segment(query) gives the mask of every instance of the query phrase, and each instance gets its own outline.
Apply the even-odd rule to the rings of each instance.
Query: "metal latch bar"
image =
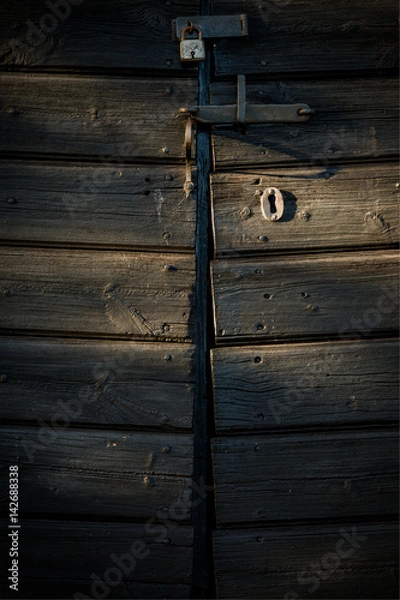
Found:
[[[280,123],[293,123],[306,122],[316,112],[305,103],[287,104],[246,104],[246,83],[244,75],[238,75],[237,80],[237,103],[230,105],[206,105],[179,109],[179,113],[189,115],[198,122],[216,124],[223,124]]]
[[[179,113],[191,115],[195,120],[202,123],[221,124],[230,124],[241,123],[245,124],[268,123],[294,123],[305,122],[312,116],[313,112],[307,104],[295,104],[289,105],[269,104],[267,105],[245,104],[245,114],[239,111],[237,105],[215,106],[203,106],[188,108],[180,108]]]
[[[218,38],[241,37],[249,35],[247,14],[232,15],[200,16],[179,17],[173,20],[173,38],[180,40],[182,30],[190,23],[195,23],[201,30],[204,38]]]

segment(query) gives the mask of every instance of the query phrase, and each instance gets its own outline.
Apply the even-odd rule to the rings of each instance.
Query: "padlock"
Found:
[[[183,62],[199,62],[205,60],[206,55],[205,44],[203,38],[201,29],[196,25],[190,24],[182,30],[180,44],[180,60]],[[193,31],[197,31],[198,35],[198,39],[184,39],[187,32],[193,33]]]

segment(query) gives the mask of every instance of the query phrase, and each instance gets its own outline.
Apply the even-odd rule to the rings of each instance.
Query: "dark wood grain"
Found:
[[[102,596],[112,598],[188,598],[190,593],[193,534],[192,527],[180,525],[176,522],[164,526],[155,516],[155,521],[149,524],[115,523],[108,522],[102,523],[53,521],[25,521],[20,540],[21,563],[20,578],[20,596],[28,598],[96,598]],[[6,525],[2,522],[2,550],[6,551],[7,538]],[[121,568],[119,560],[123,555],[125,559],[125,574],[118,573]],[[10,597],[10,590],[6,589],[2,581],[2,597]],[[109,585],[113,579],[119,585]],[[98,585],[91,587],[95,579]],[[98,580],[104,582],[102,587]]]
[[[0,180],[0,239],[35,243],[88,245],[120,247],[124,246],[172,249],[193,249],[195,242],[196,203],[193,197],[186,199],[184,191],[185,175],[184,166],[164,167],[128,166],[122,159],[105,160],[100,164],[93,165],[78,163],[48,163],[17,161],[4,161],[0,163],[2,176]],[[165,231],[171,234],[169,238],[164,237]]]
[[[212,176],[211,185],[213,196],[213,229],[217,256],[225,254],[256,253],[280,250],[297,250],[338,247],[373,246],[395,243],[399,241],[399,213],[398,208],[400,188],[397,163],[371,165],[339,165],[326,168],[314,167],[293,169],[267,169],[249,174],[243,173],[217,173]],[[282,190],[285,204],[284,214],[280,222],[269,222],[263,218],[261,210],[261,194],[271,186]]]
[[[63,416],[69,424],[80,423],[110,426],[116,425],[139,428],[144,427],[190,429],[192,425],[193,397],[194,392],[193,347],[180,344],[147,344],[143,343],[54,339],[12,338],[2,337],[0,341],[0,403],[2,418],[17,421],[57,420],[56,415]]]
[[[190,518],[190,507],[183,512],[181,500],[187,502],[191,492],[190,487],[193,457],[193,437],[187,434],[135,433],[129,431],[81,430],[69,428],[68,423],[55,409],[52,420],[38,420],[37,427],[5,427],[1,429],[0,446],[1,450],[2,482],[5,487],[9,464],[19,464],[19,494],[21,519],[26,514],[47,515],[100,515],[146,519],[153,517],[166,506],[182,509],[181,515],[184,521]],[[2,507],[5,511],[7,500],[2,498]]]
[[[270,338],[277,339],[321,335],[334,336],[344,340],[353,339],[366,339],[380,331],[398,331],[398,251],[366,252],[339,253],[268,258],[215,261],[213,265],[213,285],[216,335],[218,343],[230,340]]]
[[[347,78],[340,77],[332,79],[279,80],[247,85],[247,101],[253,103],[266,103],[289,104],[304,102],[318,112],[307,123],[285,124],[248,125],[245,135],[230,128],[215,127],[213,139],[216,169],[228,168],[238,170],[240,166],[260,166],[270,173],[271,165],[291,165],[299,162],[325,170],[328,165],[349,159],[359,160],[383,158],[398,155],[398,78]],[[235,84],[215,83],[212,87],[212,104],[235,103]]]
[[[176,254],[172,256],[167,254],[122,252],[104,252],[45,249],[20,249],[3,247],[0,251],[0,308],[1,312],[0,327],[4,330],[15,330],[54,331],[78,334],[111,335],[152,340],[185,339],[191,336],[192,310],[194,302],[193,291],[195,280],[195,270],[194,257]]]
[[[367,342],[275,345],[240,348],[217,348],[212,353],[216,432],[235,431],[268,430],[280,427],[328,427],[370,423],[397,422],[399,407],[398,397],[399,381],[398,373],[399,353],[397,340],[379,341],[371,340]]]
[[[222,526],[235,523],[263,523],[271,521],[302,519],[325,519],[397,514],[398,492],[398,438],[395,432],[352,431],[341,433],[314,433],[298,435],[217,438],[213,440],[213,453],[217,525]]]
[[[294,600],[298,598],[347,598],[364,600],[365,598],[394,599],[397,594],[398,562],[398,529],[395,523],[354,524],[350,522],[335,526],[301,526],[285,528],[218,531],[214,533],[214,543],[218,592],[218,598],[259,599],[279,599]]]
[[[377,0],[366,3],[361,0],[346,0],[311,2],[307,0],[273,0],[267,3],[256,0],[215,0],[214,13],[227,14],[234,12],[247,12],[249,19],[249,37],[242,40],[221,39],[216,41],[215,56],[217,74],[234,74],[239,73],[269,75],[276,73],[308,73],[338,71],[378,70],[396,67],[398,56],[398,45],[397,26],[398,8],[393,0]]]
[[[176,117],[180,106],[196,104],[197,84],[196,80],[151,78],[90,77],[74,75],[55,75],[4,73],[0,75],[0,127],[1,131],[0,152],[66,155],[109,157],[117,158],[122,162],[146,159],[156,162],[184,161],[184,122]]]
[[[131,69],[176,71],[183,69],[179,57],[179,43],[172,38],[171,23],[176,16],[199,14],[199,0],[180,1],[176,0],[172,3],[144,0],[127,1],[115,0],[111,3],[106,0],[71,0],[71,10],[60,7],[65,16],[60,17],[56,11],[50,10],[46,2],[35,0],[28,3],[23,0],[17,0],[10,4],[2,4],[0,11],[0,65],[4,68],[26,68],[39,67],[43,69],[65,68],[84,69]],[[50,3],[65,5],[63,0]]]

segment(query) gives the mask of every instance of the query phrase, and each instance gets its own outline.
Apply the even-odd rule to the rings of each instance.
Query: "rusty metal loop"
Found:
[[[187,200],[194,188],[192,180],[191,167],[192,150],[193,132],[193,122],[191,117],[188,117],[186,122],[185,133],[185,152],[186,174],[186,178],[184,186],[185,196]]]
[[[185,34],[187,33],[191,34],[195,31],[197,31],[200,40],[202,37],[202,31],[200,27],[195,24],[194,25],[192,21],[190,21],[188,25],[182,30],[181,35],[181,41],[185,38]]]
[[[192,128],[193,126],[191,117],[189,117],[186,122],[185,133],[185,153],[186,161],[189,162],[191,161],[192,138]]]

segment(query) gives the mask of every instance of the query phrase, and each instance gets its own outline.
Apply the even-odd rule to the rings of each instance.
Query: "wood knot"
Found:
[[[315,305],[311,304],[307,306],[307,309],[311,312],[315,313],[319,311],[319,307]]]
[[[311,214],[309,211],[305,210],[301,211],[300,210],[297,214],[298,218],[300,218],[306,221],[307,223],[311,218]]]
[[[247,206],[245,206],[238,213],[241,220],[245,220],[249,219],[252,215],[252,213],[251,209]]]
[[[374,211],[369,211],[365,214],[364,221],[371,231],[375,231],[377,233],[384,233],[388,231],[390,226],[385,220],[383,216],[379,214]]]

